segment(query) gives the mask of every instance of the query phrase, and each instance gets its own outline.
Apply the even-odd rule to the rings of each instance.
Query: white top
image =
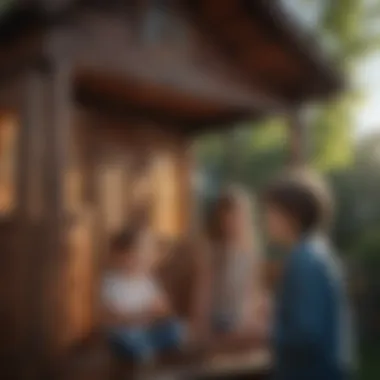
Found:
[[[137,275],[129,277],[115,272],[106,275],[103,281],[102,292],[102,299],[105,306],[114,312],[122,314],[141,313],[147,311],[153,304],[160,295],[160,289],[154,279],[146,275]]]

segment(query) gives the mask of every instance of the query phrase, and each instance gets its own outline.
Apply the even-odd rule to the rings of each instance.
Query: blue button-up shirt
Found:
[[[345,379],[348,375],[353,358],[353,349],[351,313],[348,303],[340,263],[324,239],[315,237],[306,239],[298,244],[288,258],[277,296],[274,332],[274,344],[276,380],[332,380]]]

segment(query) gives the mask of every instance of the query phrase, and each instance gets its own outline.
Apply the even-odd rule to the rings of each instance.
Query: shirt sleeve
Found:
[[[304,257],[298,257],[293,264],[290,271],[290,285],[286,300],[288,303],[287,307],[286,320],[279,331],[278,342],[286,351],[300,355],[313,352],[320,349],[323,344],[324,336],[323,337],[325,306],[326,288],[323,274],[322,265],[313,258],[305,254]]]

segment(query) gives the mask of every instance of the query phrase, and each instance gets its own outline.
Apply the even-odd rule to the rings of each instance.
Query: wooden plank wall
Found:
[[[99,279],[106,266],[105,254],[109,237],[129,221],[135,207],[146,202],[149,213],[149,221],[158,235],[169,239],[178,238],[186,234],[189,212],[190,178],[187,151],[189,141],[171,132],[167,132],[151,126],[135,124],[121,126],[81,113],[76,113],[72,123],[65,168],[62,172],[63,219],[59,236],[62,252],[54,257],[51,244],[55,244],[50,218],[41,218],[43,210],[38,207],[30,207],[46,200],[40,198],[43,167],[47,161],[31,160],[37,177],[35,186],[27,186],[31,193],[37,186],[33,197],[29,191],[22,194],[31,199],[25,204],[25,213],[10,218],[0,223],[0,243],[2,247],[0,307],[5,313],[1,313],[2,362],[7,361],[7,369],[0,368],[15,376],[27,376],[31,379],[40,377],[48,349],[52,349],[56,354],[63,353],[87,336],[97,325],[97,306]]]
[[[2,248],[0,286],[0,334],[2,343],[0,353],[0,374],[6,374],[5,378],[24,378],[40,380],[42,372],[70,348],[90,333],[97,324],[97,303],[99,280],[106,264],[104,256],[110,236],[123,226],[133,215],[132,211],[145,203],[148,210],[148,218],[154,230],[165,239],[179,238],[187,231],[190,208],[190,167],[187,154],[189,141],[175,131],[136,121],[117,123],[99,116],[75,112],[70,101],[70,78],[65,68],[58,65],[45,72],[30,70],[22,79],[20,108],[13,114],[16,136],[7,137],[5,120],[0,135],[2,141],[9,140],[5,147],[0,147],[0,166],[7,160],[6,155],[10,153],[17,165],[13,167],[14,177],[8,175],[14,163],[6,164],[10,168],[0,168],[0,192],[3,208],[0,220],[0,244]]]

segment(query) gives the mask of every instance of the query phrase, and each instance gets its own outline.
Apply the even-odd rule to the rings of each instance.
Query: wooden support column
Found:
[[[31,190],[35,183],[33,178],[35,174],[34,171],[36,168],[36,160],[40,151],[37,147],[42,118],[43,98],[41,73],[35,68],[31,68],[25,75],[23,79],[23,89],[22,100],[20,110],[20,120],[18,139],[18,169],[17,192],[17,215],[20,220],[30,219],[31,197]]]
[[[55,222],[62,220],[64,211],[64,176],[66,169],[67,157],[69,150],[69,142],[71,113],[70,66],[62,63],[54,63],[50,68],[46,78],[47,115],[47,121],[46,136],[47,144],[45,152],[47,159],[45,163],[46,197],[46,202],[49,207],[46,210],[46,216]]]
[[[45,89],[46,103],[46,122],[45,173],[45,207],[46,235],[47,242],[43,265],[44,284],[43,297],[44,303],[41,318],[45,332],[47,358],[54,367],[54,359],[58,357],[65,324],[65,277],[67,262],[66,248],[65,191],[65,177],[67,166],[70,141],[71,106],[71,68],[68,63],[56,60],[49,65],[49,69],[46,75],[46,85]]]
[[[21,329],[22,340],[20,343],[26,360],[22,360],[23,377],[33,379],[38,377],[36,364],[40,359],[38,350],[42,337],[39,322],[41,302],[42,298],[40,292],[42,286],[39,268],[43,256],[42,237],[44,233],[42,223],[42,168],[44,137],[44,79],[40,67],[34,66],[28,71],[23,79],[23,89],[20,116],[19,134],[18,191],[17,228],[19,236],[18,251],[21,255],[19,259],[20,265],[20,275],[17,280],[20,286],[21,306],[18,317],[22,320]]]
[[[222,138],[223,138],[224,152],[224,168],[225,172],[224,177],[224,185],[228,185],[238,180],[239,173],[240,155],[239,137],[237,129],[232,129],[223,133]]]
[[[304,164],[304,143],[303,138],[304,130],[304,126],[302,122],[301,114],[298,110],[289,115],[288,124],[288,132],[289,154],[289,167],[298,167]]]
[[[16,378],[26,378],[24,370],[31,353],[27,354],[30,313],[28,297],[28,277],[30,269],[28,267],[30,255],[30,245],[32,236],[30,218],[28,213],[30,189],[31,185],[30,180],[33,169],[33,140],[36,135],[36,128],[38,124],[39,95],[38,86],[38,73],[32,67],[21,80],[22,89],[18,107],[19,126],[12,126],[17,129],[17,145],[16,150],[17,154],[15,174],[16,182],[14,198],[16,208],[7,218],[2,221],[0,240],[0,244],[2,248],[1,259],[1,284],[0,301],[1,315],[0,319],[2,347],[0,351],[0,371],[6,376],[10,374]]]

